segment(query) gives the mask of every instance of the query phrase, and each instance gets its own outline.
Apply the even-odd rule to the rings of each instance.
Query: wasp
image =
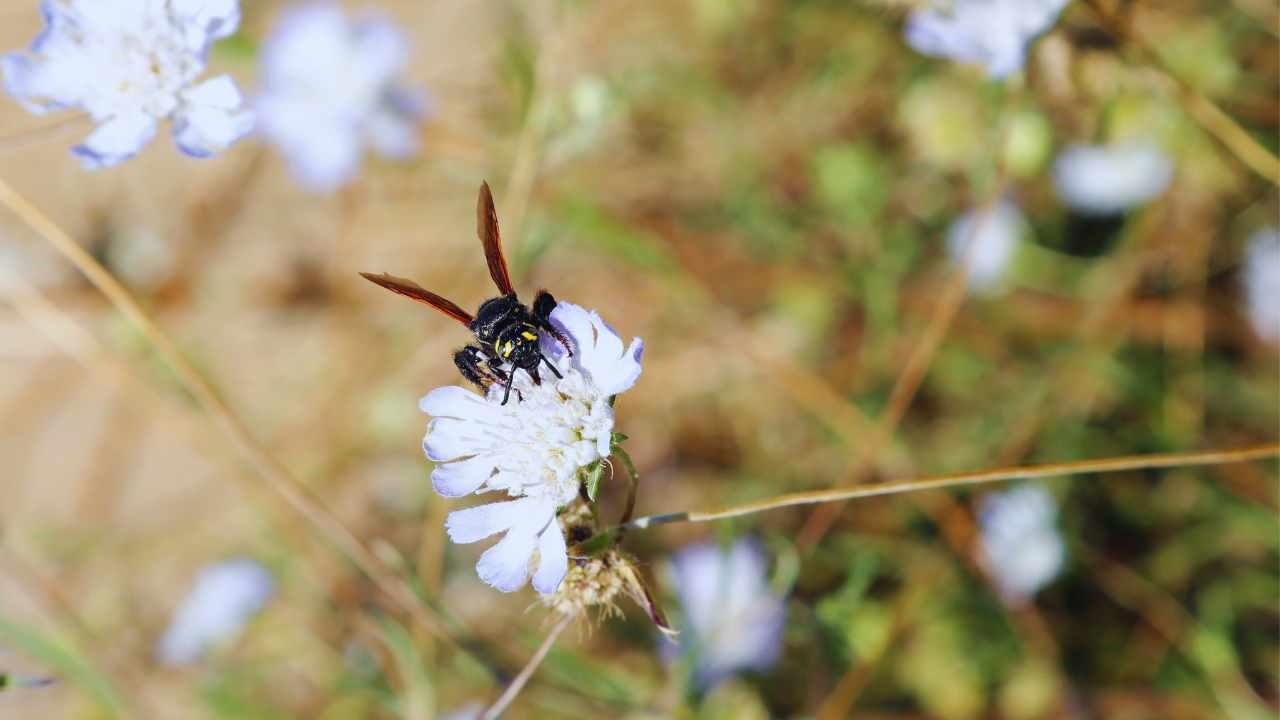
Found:
[[[485,392],[495,383],[505,387],[502,404],[506,405],[510,397],[516,370],[524,370],[536,385],[542,384],[538,369],[544,363],[558,379],[562,375],[539,348],[543,332],[560,343],[572,357],[573,351],[566,336],[552,325],[549,318],[557,303],[551,293],[541,289],[535,296],[531,307],[521,302],[512,284],[502,246],[497,216],[491,191],[486,181],[480,187],[477,205],[477,234],[482,244],[491,278],[501,294],[482,303],[474,315],[453,302],[422,287],[413,281],[386,274],[359,273],[362,277],[388,290],[426,304],[462,323],[474,333],[476,342],[463,347],[453,355],[454,362],[462,376]]]

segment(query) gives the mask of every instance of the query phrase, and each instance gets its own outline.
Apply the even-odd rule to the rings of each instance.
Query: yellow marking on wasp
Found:
[[[499,354],[504,358],[509,357],[512,352],[514,345],[512,341],[507,341],[503,346]]]
[[[533,333],[526,330],[527,331],[522,331],[521,336],[525,339],[530,341],[534,341],[538,339],[536,334]]]

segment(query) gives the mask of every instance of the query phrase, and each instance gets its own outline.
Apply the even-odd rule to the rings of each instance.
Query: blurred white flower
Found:
[[[1164,192],[1173,177],[1173,163],[1160,148],[1148,141],[1128,141],[1112,145],[1096,145],[1074,144],[1060,153],[1055,161],[1053,172],[1057,193],[1068,206],[1079,212],[1090,215],[1115,215],[1149,201]]]
[[[1270,226],[1256,232],[1249,238],[1244,267],[1244,285],[1249,315],[1255,331],[1260,338],[1271,343],[1280,342],[1280,230]]]
[[[88,169],[111,166],[133,156],[154,137],[160,120],[172,118],[174,139],[180,150],[191,156],[206,157],[224,149],[251,131],[252,119],[233,80],[223,75],[196,85],[192,83],[205,70],[207,54],[212,43],[233,33],[239,24],[238,0],[44,0],[41,5],[46,27],[26,51],[10,53],[0,59],[6,90],[34,114],[76,108],[88,114],[98,126],[85,141],[71,149]]]
[[[982,498],[979,511],[979,522],[981,546],[988,569],[1002,595],[1011,603],[1023,602],[1055,578],[1062,569],[1066,556],[1064,542],[1057,528],[1057,504],[1051,493],[1040,485],[1024,485],[1012,489],[990,493]]]
[[[349,182],[358,172],[366,143],[385,156],[398,159],[412,157],[419,149],[417,124],[427,111],[426,98],[395,85],[396,78],[409,59],[409,42],[393,24],[372,13],[350,20],[338,5],[325,3],[296,7],[285,12],[266,43],[262,56],[263,91],[255,102],[261,133],[283,153],[297,181],[312,191],[331,191]]]
[[[968,273],[969,286],[977,292],[990,292],[997,288],[1021,239],[1028,230],[1028,224],[1017,206],[1006,198],[995,203],[971,210],[952,224],[947,237],[947,246],[953,262],[964,263]]]
[[[682,653],[693,660],[697,685],[705,689],[741,670],[766,670],[776,662],[780,654],[786,611],[784,599],[773,592],[768,583],[766,558],[758,545],[750,540],[739,540],[726,550],[712,543],[701,543],[684,548],[673,557],[671,565],[672,581],[681,606],[685,627],[680,630],[678,651],[673,641],[662,639],[662,651],[669,660]]]
[[[176,612],[168,628],[157,644],[156,653],[160,662],[169,665],[182,665],[196,662],[212,645],[232,639],[263,608],[274,592],[274,582],[271,573],[257,562],[245,557],[226,561],[207,567],[200,572],[193,587]]]
[[[437,464],[431,476],[435,490],[445,498],[497,491],[517,499],[451,512],[445,526],[454,543],[471,543],[504,531],[506,536],[482,555],[476,567],[481,580],[504,592],[516,591],[529,580],[531,564],[536,565],[531,584],[543,595],[554,592],[567,572],[567,544],[556,517],[556,511],[579,495],[579,470],[610,455],[614,416],[610,398],[632,387],[640,375],[643,344],[637,337],[629,346],[595,312],[561,301],[550,315],[551,323],[570,339],[575,354],[570,358],[556,340],[543,336],[542,351],[563,377],[543,377],[541,385],[534,385],[526,372],[516,371],[514,385],[521,400],[502,405],[504,387],[494,385],[486,398],[458,385],[435,389],[420,401],[421,410],[432,416],[423,445],[427,457]]]
[[[1002,78],[1021,70],[1028,47],[1036,37],[1049,29],[1070,0],[952,0],[948,3],[935,3],[933,7],[913,11],[907,21],[905,32],[907,43],[923,54],[984,66],[990,78]]]

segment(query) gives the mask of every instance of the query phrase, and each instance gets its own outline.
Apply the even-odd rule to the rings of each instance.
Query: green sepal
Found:
[[[589,501],[593,503],[597,501],[602,483],[605,463],[604,460],[597,460],[584,470],[584,481],[586,488]]]

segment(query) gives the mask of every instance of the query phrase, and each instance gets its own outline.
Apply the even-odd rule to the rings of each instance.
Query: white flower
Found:
[[[180,150],[191,156],[206,157],[224,149],[251,131],[252,120],[232,79],[223,75],[198,84],[192,84],[205,69],[210,44],[233,33],[239,24],[238,0],[45,0],[41,5],[46,27],[25,52],[11,53],[0,59],[7,91],[27,108],[37,114],[75,108],[85,112],[99,125],[83,143],[71,149],[88,169],[111,166],[133,156],[154,137],[160,120],[172,118],[174,139]]]
[[[426,100],[395,85],[396,77],[409,58],[408,40],[391,24],[375,14],[349,20],[338,5],[318,4],[293,8],[285,13],[267,41],[262,55],[264,88],[256,103],[261,133],[282,151],[296,179],[312,191],[330,191],[347,183],[357,174],[366,142],[384,156],[403,160],[418,152],[417,124],[426,111]]]
[[[1167,155],[1157,146],[1147,141],[1130,141],[1108,146],[1075,144],[1061,152],[1055,162],[1053,173],[1057,193],[1072,209],[1088,215],[1115,215],[1151,200],[1166,189],[1173,176],[1173,166]]]
[[[673,557],[671,568],[672,581],[679,599],[685,625],[679,636],[680,651],[694,660],[695,680],[700,687],[707,688],[740,670],[767,670],[780,656],[782,632],[787,618],[784,599],[772,591],[767,582],[767,561],[756,542],[739,540],[726,550],[710,543],[701,543],[684,548]],[[670,659],[675,655],[673,642],[663,640],[663,653]]]
[[[1017,206],[1008,200],[1002,199],[996,203],[971,210],[952,224],[947,237],[947,246],[953,261],[957,263],[964,263],[967,269],[970,287],[979,292],[990,292],[997,288],[1020,240],[1027,231],[1027,223]]]
[[[908,18],[905,33],[907,43],[923,54],[984,66],[990,78],[1003,78],[1016,72],[1022,68],[1028,46],[1036,37],[1050,28],[1070,0],[951,0],[950,5],[916,10]]]
[[[1019,487],[986,495],[982,499],[979,512],[980,540],[988,569],[1000,591],[1007,600],[1014,603],[1023,602],[1056,577],[1065,562],[1065,545],[1056,525],[1057,507],[1055,499],[1044,487],[1037,485],[1024,485]]]
[[[1243,279],[1249,315],[1255,331],[1260,338],[1271,343],[1280,342],[1280,230],[1273,227],[1257,231],[1250,237],[1246,251]]]
[[[199,659],[211,645],[230,639],[239,633],[252,617],[260,611],[274,593],[274,581],[269,571],[254,560],[242,558],[226,561],[207,567],[200,572],[193,587],[177,611],[170,625],[155,647],[160,662],[169,665],[189,664]]]
[[[637,337],[628,347],[596,313],[561,301],[550,315],[551,323],[569,337],[575,353],[571,358],[554,339],[544,336],[541,349],[563,377],[559,380],[544,371],[542,385],[534,385],[525,371],[516,371],[514,385],[520,399],[501,405],[504,387],[493,386],[486,398],[458,385],[435,389],[421,400],[420,409],[432,416],[423,445],[427,457],[437,464],[431,476],[435,490],[446,498],[498,490],[515,499],[451,512],[445,526],[453,542],[471,543],[504,531],[506,536],[482,555],[476,567],[482,580],[505,593],[517,590],[529,580],[531,563],[536,565],[531,584],[544,595],[556,591],[567,570],[567,546],[555,514],[578,495],[579,470],[610,455],[614,415],[610,398],[630,388],[640,376],[643,344]]]

